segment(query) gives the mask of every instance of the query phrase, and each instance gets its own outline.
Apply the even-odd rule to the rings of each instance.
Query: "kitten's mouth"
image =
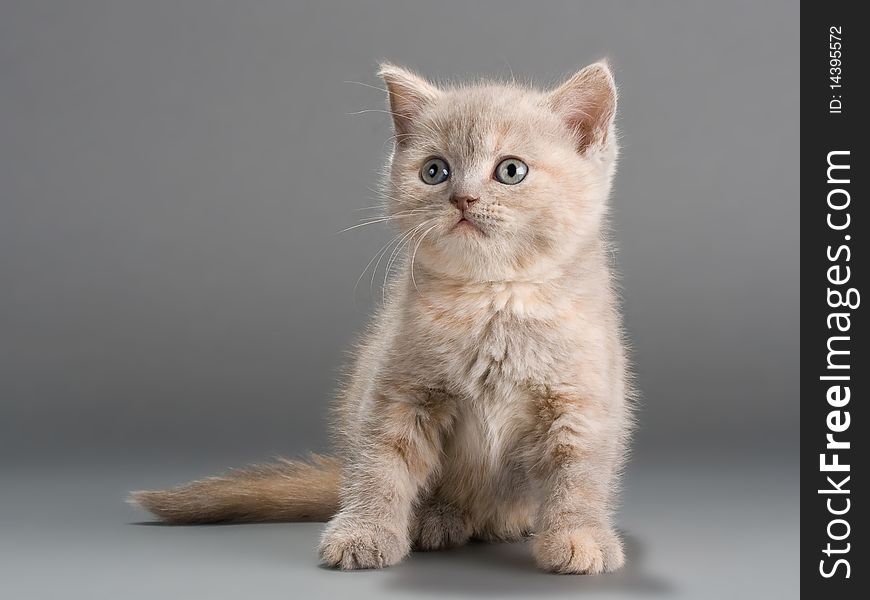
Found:
[[[451,231],[456,230],[471,231],[475,231],[481,233],[483,232],[480,229],[474,222],[463,215],[454,225],[451,229]]]

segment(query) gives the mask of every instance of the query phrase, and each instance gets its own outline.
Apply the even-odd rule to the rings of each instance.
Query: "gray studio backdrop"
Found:
[[[124,471],[140,464],[154,469],[143,485],[167,485],[215,467],[327,447],[326,416],[346,350],[379,300],[383,265],[371,290],[368,274],[353,293],[360,272],[391,234],[379,225],[337,233],[369,214],[391,131],[388,115],[376,112],[385,102],[375,74],[379,58],[406,64],[437,80],[491,75],[551,84],[589,62],[609,56],[620,88],[619,119],[623,151],[612,204],[625,311],[642,400],[634,464],[685,456],[741,465],[769,455],[794,466],[799,413],[798,14],[797,2],[393,2],[21,1],[0,6],[0,465],[19,473],[62,466],[68,474],[100,465]]]

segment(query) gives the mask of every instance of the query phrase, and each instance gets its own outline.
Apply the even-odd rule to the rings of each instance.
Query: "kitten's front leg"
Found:
[[[568,394],[555,393],[549,391],[539,398],[541,429],[539,462],[545,494],[537,520],[533,551],[536,561],[541,568],[558,573],[579,573],[594,574],[616,570],[625,563],[622,543],[611,522],[613,489],[618,465],[621,459],[623,434],[619,417],[611,414],[603,403]]]
[[[328,525],[322,537],[319,552],[323,564],[344,569],[380,568],[399,562],[410,551],[409,520],[413,503],[430,474],[436,469],[441,447],[441,432],[449,417],[446,406],[428,390],[413,389],[399,385],[387,385],[373,397],[372,408],[360,429],[363,436],[346,466],[340,511]]]

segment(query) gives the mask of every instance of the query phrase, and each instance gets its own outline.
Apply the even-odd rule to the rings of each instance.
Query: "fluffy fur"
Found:
[[[624,562],[622,545],[612,521],[618,475],[624,460],[630,426],[629,383],[604,222],[618,152],[615,131],[616,89],[608,66],[599,62],[580,71],[555,90],[543,92],[512,84],[483,83],[438,87],[400,67],[384,64],[380,73],[386,83],[396,134],[386,185],[386,217],[400,229],[399,245],[406,248],[404,263],[390,284],[386,303],[361,343],[335,413],[340,457],[243,470],[166,491],[133,493],[133,500],[166,521],[197,523],[228,520],[331,519],[322,536],[319,553],[324,564],[345,569],[384,567],[400,561],[414,547],[425,550],[455,546],[472,538],[513,541],[532,534],[534,558],[543,569],[563,573],[596,573],[618,569]],[[504,157],[517,157],[529,166],[526,178],[516,186],[499,183],[492,174]],[[451,177],[439,185],[425,185],[420,176],[421,166],[434,155],[450,163]]]

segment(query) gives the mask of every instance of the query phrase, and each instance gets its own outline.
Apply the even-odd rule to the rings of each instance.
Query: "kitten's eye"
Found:
[[[448,179],[450,175],[450,168],[446,161],[438,157],[434,157],[426,161],[421,169],[420,176],[422,181],[429,185],[436,185],[442,183]]]
[[[507,158],[499,163],[496,168],[494,175],[495,179],[501,183],[508,185],[514,185],[520,183],[526,176],[528,172],[528,166],[523,162],[516,158]]]

